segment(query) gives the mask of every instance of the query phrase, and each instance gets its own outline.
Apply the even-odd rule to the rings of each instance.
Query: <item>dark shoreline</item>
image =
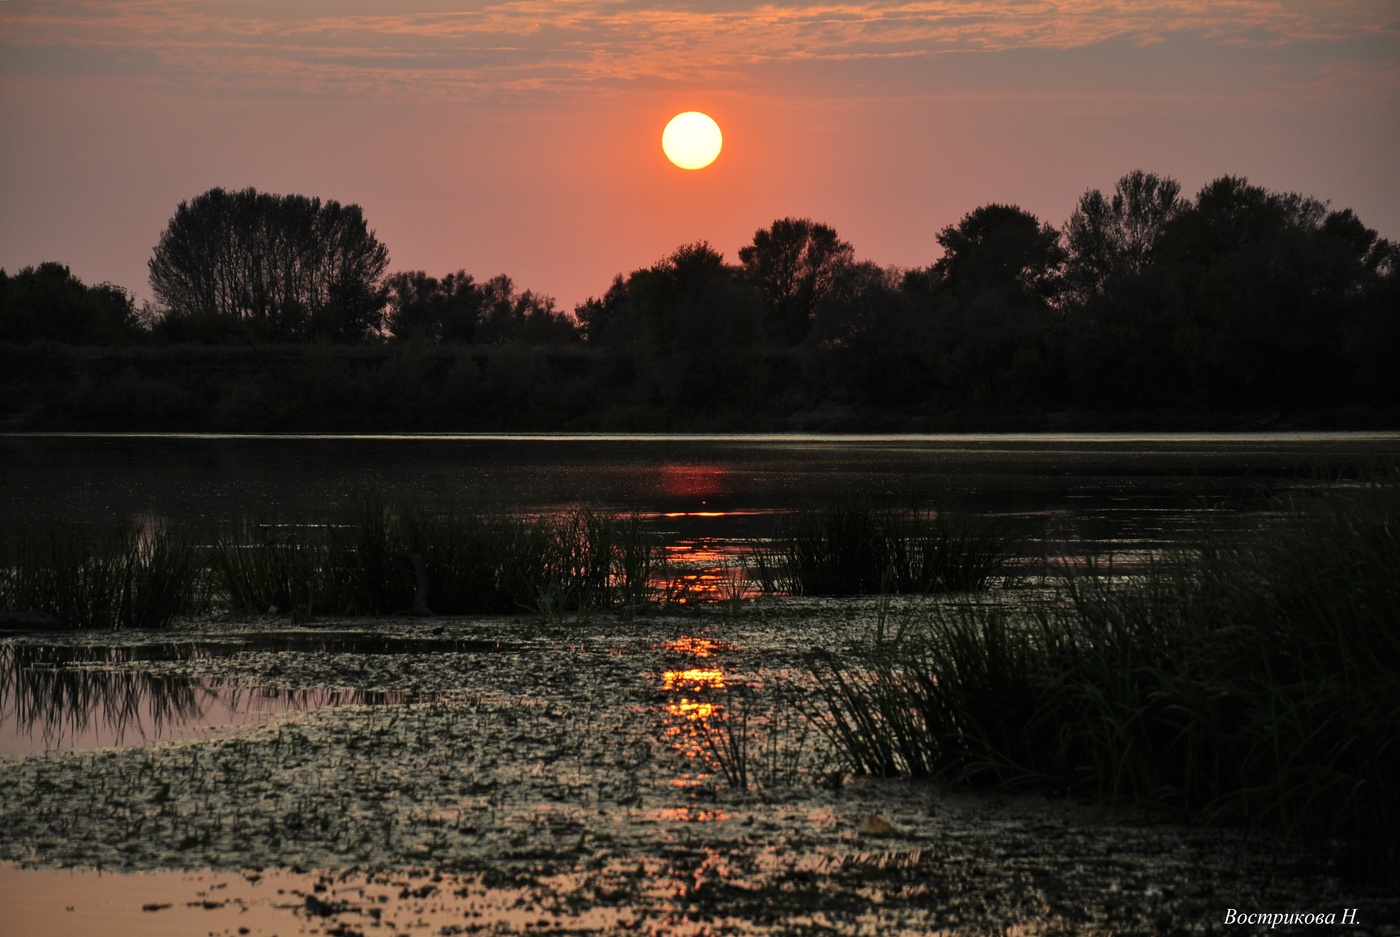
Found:
[[[644,393],[627,358],[604,349],[501,346],[409,347],[402,345],[322,346],[187,346],[91,348],[41,344],[0,348],[0,432],[201,432],[274,434],[547,432],[828,433],[1380,431],[1400,429],[1400,407],[1363,401],[1314,406],[1215,403],[1135,410],[1045,398],[993,405],[938,399],[889,399],[876,408],[828,398],[815,386],[800,353],[787,348],[760,355],[743,388],[713,385],[704,404],[664,404]]]

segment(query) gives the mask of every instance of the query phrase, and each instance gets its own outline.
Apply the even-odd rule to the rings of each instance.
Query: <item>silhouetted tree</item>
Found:
[[[1064,286],[1067,299],[1083,303],[1091,296],[1103,293],[1111,281],[1140,273],[1148,263],[1167,224],[1188,205],[1179,198],[1180,186],[1174,180],[1136,170],[1119,180],[1110,199],[1094,188],[1082,196],[1064,231],[1066,254]]]
[[[867,261],[845,266],[818,303],[809,340],[821,383],[841,402],[906,411],[926,404],[936,385],[936,348],[933,335],[933,319],[899,284],[899,274]]]
[[[643,340],[654,349],[674,349],[678,332],[686,331],[681,320],[695,314],[697,301],[716,278],[731,279],[732,273],[723,262],[723,256],[704,241],[680,247],[651,267],[634,272],[627,283],[629,297],[636,310]]]
[[[989,203],[966,215],[958,224],[945,227],[936,237],[945,254],[933,265],[932,274],[943,286],[961,299],[968,300],[980,294],[995,293],[1008,298],[1032,298],[1047,301],[1056,294],[1064,254],[1056,229],[1016,206]]]
[[[590,344],[628,349],[639,396],[648,404],[678,405],[733,401],[749,385],[763,306],[762,296],[705,241],[681,246],[652,266],[616,278],[602,299],[592,298],[579,306],[576,314]]]
[[[1348,397],[1351,369],[1346,363],[1345,333],[1360,328],[1369,297],[1382,287],[1391,246],[1362,225],[1350,211],[1330,212],[1320,201],[1294,193],[1274,193],[1238,177],[1225,176],[1204,185],[1193,205],[1168,224],[1159,244],[1160,257],[1171,273],[1171,295],[1180,303],[1177,328],[1186,386],[1199,398],[1243,406],[1293,406],[1301,403],[1332,404]]]
[[[484,303],[482,291],[471,276],[460,270],[439,280],[422,271],[400,272],[391,275],[386,282],[388,295],[387,329],[394,338],[407,339],[418,334],[431,343],[473,341]]]
[[[480,286],[483,298],[482,316],[478,330],[477,342],[483,344],[503,344],[520,340],[528,344],[559,344],[574,340],[576,332],[572,319],[566,314],[556,309],[553,298],[529,291],[518,292],[509,276],[500,274]]]
[[[577,339],[577,331],[572,318],[556,309],[552,298],[529,291],[518,292],[511,278],[502,273],[481,284],[460,269],[439,281],[421,271],[396,273],[388,279],[388,330],[395,338],[406,339],[418,336],[430,343],[453,342],[484,344],[503,344],[519,341],[529,344],[563,344]]]
[[[939,383],[945,397],[985,406],[1038,405],[1036,382],[1042,380],[1046,367],[1044,342],[1054,320],[1048,314],[1057,298],[1064,253],[1054,228],[1016,206],[993,204],[980,207],[937,234],[945,255],[927,269],[906,272],[901,283],[903,292],[926,311],[936,357]]]
[[[635,312],[629,297],[627,283],[622,274],[617,274],[602,298],[591,297],[576,306],[574,313],[581,334],[585,341],[594,346],[610,345],[625,346],[634,341],[637,337]]]
[[[36,267],[25,267],[12,277],[0,269],[0,341],[22,343],[43,340],[72,344],[93,344],[108,345],[131,341],[143,333],[142,325],[131,294],[109,282],[90,287],[72,274],[67,266],[53,262],[45,262]]]
[[[252,336],[282,340],[307,340],[316,336],[349,342],[379,333],[385,297],[382,280],[388,261],[387,250],[368,228],[359,207],[297,195],[275,196],[249,188],[232,193],[217,187],[178,207],[149,261],[151,287],[169,317],[212,318],[241,324]]]
[[[1320,201],[1291,193],[1275,193],[1228,175],[1206,184],[1192,203],[1178,202],[1138,263],[1126,262],[1075,303],[1059,341],[1066,382],[1081,405],[1100,407],[1189,407],[1282,409],[1301,405],[1330,406],[1365,393],[1385,397],[1383,371],[1369,351],[1390,334],[1393,357],[1395,330],[1387,331],[1376,299],[1385,292],[1392,248],[1348,211],[1330,211]]]
[[[762,291],[768,309],[767,332],[772,339],[789,344],[800,342],[808,333],[816,306],[843,268],[853,263],[853,247],[839,238],[833,228],[807,219],[788,218],[776,220],[769,228],[757,230],[751,244],[740,249],[739,258],[746,274]]]

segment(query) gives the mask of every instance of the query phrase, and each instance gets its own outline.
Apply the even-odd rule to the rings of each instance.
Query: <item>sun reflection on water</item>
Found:
[[[723,822],[729,819],[730,815],[725,810],[718,808],[672,807],[658,809],[657,816],[658,820],[665,822],[696,823],[712,823]]]
[[[726,717],[724,701],[731,679],[716,659],[718,654],[733,649],[731,644],[710,638],[683,636],[660,644],[658,648],[668,653],[689,658],[680,666],[660,672],[661,690],[669,696],[664,706],[666,715],[662,735],[680,759],[670,785],[681,788],[698,787],[709,781],[720,766],[715,760],[712,742],[715,728]],[[688,811],[673,818],[709,822],[720,819],[709,813]]]
[[[665,546],[665,560],[656,584],[669,601],[679,605],[706,603],[753,598],[760,593],[749,580],[744,565],[744,549],[733,543],[705,539]]]
[[[706,658],[718,652],[733,650],[733,645],[726,641],[710,638],[683,636],[675,640],[663,642],[659,647],[671,652],[681,654],[688,654],[698,658]]]
[[[663,689],[683,691],[690,690],[695,691],[707,689],[721,689],[725,687],[725,676],[721,670],[689,669],[681,671],[666,671],[663,675]]]

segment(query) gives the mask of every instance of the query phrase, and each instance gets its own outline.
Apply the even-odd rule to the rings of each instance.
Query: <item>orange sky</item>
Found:
[[[685,243],[705,239],[732,261],[757,229],[789,214],[829,223],[866,259],[902,266],[922,266],[937,258],[936,231],[987,201],[1014,202],[1059,226],[1087,187],[1109,188],[1125,172],[1139,167],[1178,178],[1187,192],[1226,172],[1351,207],[1385,236],[1400,239],[1400,5],[1391,0],[907,0],[816,3],[626,0],[532,0],[486,3],[343,0],[0,0],[0,265],[9,270],[57,259],[87,282],[110,280],[148,297],[145,262],[177,203],[218,185],[357,202],[391,253],[391,269],[466,270],[481,280],[501,272],[569,307]],[[674,113],[692,108],[712,114],[725,132],[725,150],[711,168],[689,173],[669,165],[660,151],[661,129]]]

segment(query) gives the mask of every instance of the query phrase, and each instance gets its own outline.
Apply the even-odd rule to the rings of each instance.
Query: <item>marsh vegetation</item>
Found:
[[[668,568],[656,534],[636,512],[617,517],[586,508],[551,516],[480,512],[460,504],[387,503],[375,496],[361,504],[352,523],[333,523],[322,517],[267,520],[248,518],[214,529],[138,525],[128,518],[96,533],[77,524],[22,527],[7,539],[0,554],[0,610],[36,612],[57,625],[78,628],[161,628],[180,616],[223,613],[365,616],[404,614],[555,614],[605,610],[687,598],[684,581]],[[865,500],[847,500],[821,508],[797,507],[780,517],[777,536],[747,548],[743,570],[765,594],[813,595],[924,594],[985,589],[997,573],[1005,571],[1015,543],[1003,524],[931,511],[882,509]]]
[[[1091,557],[1064,572],[1040,602],[933,605],[899,641],[879,641],[822,655],[816,669],[825,705],[816,716],[849,764],[869,775],[931,777],[973,786],[1056,789],[1104,800],[1145,805],[1167,816],[1204,822],[1262,824],[1311,844],[1355,870],[1392,879],[1400,869],[1400,817],[1391,794],[1400,782],[1400,675],[1400,489],[1392,477],[1336,493],[1294,498],[1264,528],[1234,528],[1188,542],[1131,575],[1115,575],[1109,560]]]
[[[1248,515],[1217,513],[1167,544],[1113,554],[1066,544],[987,512],[906,509],[868,497],[832,497],[762,517],[762,532],[729,549],[678,551],[663,542],[664,513],[608,509],[506,511],[382,494],[328,511],[219,524],[27,525],[9,541],[3,596],[40,609],[45,584],[77,576],[97,613],[53,605],[83,629],[7,638],[0,689],[34,734],[96,702],[170,724],[203,721],[214,697],[265,701],[268,717],[210,736],[155,732],[174,741],[34,755],[0,762],[0,808],[17,819],[0,839],[0,858],[13,862],[132,869],[195,867],[420,870],[576,924],[597,909],[625,909],[631,923],[788,934],[794,925],[913,934],[975,920],[1002,927],[1054,921],[1048,932],[1205,932],[1221,907],[1315,895],[1362,910],[1371,929],[1400,915],[1382,896],[1396,882],[1396,810],[1400,652],[1400,485],[1384,471],[1302,484],[1259,501]],[[435,618],[410,618],[418,586],[409,554],[421,556]]]

